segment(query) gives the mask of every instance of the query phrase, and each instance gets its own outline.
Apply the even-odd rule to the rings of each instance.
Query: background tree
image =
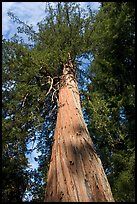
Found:
[[[10,41],[3,40],[3,84],[2,89],[3,95],[2,100],[3,106],[2,110],[3,122],[3,130],[2,128],[3,136],[2,140],[3,154],[3,177],[6,179],[3,179],[3,200],[6,201],[11,200],[16,201],[22,200],[25,192],[28,188],[30,191],[32,184],[32,177],[36,178],[35,173],[33,177],[32,170],[29,170],[27,155],[31,153],[33,149],[28,149],[28,144],[36,141],[37,135],[41,134],[44,120],[41,105],[42,107],[44,103],[45,93],[37,84],[37,80],[35,76],[38,76],[37,65],[33,63],[33,59],[31,55],[31,49],[26,45],[20,43],[19,39],[15,37]],[[21,197],[17,190],[19,188],[21,192]],[[47,84],[47,89],[49,88],[49,84]],[[16,196],[13,193],[15,190]],[[43,110],[46,112],[46,108]],[[22,182],[18,182],[22,179]]]
[[[93,31],[91,36],[92,40],[91,48],[94,59],[91,65],[90,73],[91,83],[88,88],[89,92],[84,95],[86,95],[85,102],[86,114],[88,114],[88,127],[93,138],[93,140],[96,145],[96,149],[99,153],[110,182],[112,187],[112,191],[114,195],[115,200],[123,202],[128,201],[130,202],[135,200],[135,180],[134,182],[135,174],[135,146],[134,142],[135,136],[135,55],[135,6],[133,2],[123,2],[119,3],[113,2],[103,2],[103,6],[97,15],[93,27]]]
[[[19,116],[15,118],[15,117],[14,113],[18,111],[17,110],[20,105],[18,102],[16,97],[14,97],[16,92],[15,89],[15,78],[13,78],[13,72],[10,72],[10,67],[13,68],[13,63],[8,66],[10,61],[10,59],[12,62],[16,61],[15,58],[14,50],[16,46],[7,42],[3,39],[3,71],[2,78],[3,82],[2,91],[2,101],[3,105],[2,110],[2,133],[3,131],[2,145],[3,149],[2,150],[2,163],[3,171],[2,190],[3,188],[2,197],[3,201],[15,201],[13,202],[21,201],[27,185],[28,179],[27,174],[28,176],[28,172],[26,171],[27,163],[27,159],[25,156],[26,149],[26,145],[25,143],[26,137],[24,138],[26,134],[25,128],[21,128],[22,124],[23,125],[19,118],[22,115],[17,115]],[[11,60],[11,56],[12,56],[12,60]],[[11,101],[11,103],[8,102]]]

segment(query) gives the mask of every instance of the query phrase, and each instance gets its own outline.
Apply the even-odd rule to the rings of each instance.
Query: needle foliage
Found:
[[[134,194],[135,158],[134,154],[135,148],[135,114],[135,59],[134,55],[135,37],[135,10],[133,2],[101,2],[100,10],[96,13],[93,13],[90,7],[83,9],[76,2],[56,2],[54,5],[47,2],[45,10],[45,18],[37,24],[38,28],[37,32],[34,31],[32,26],[27,25],[19,19],[13,13],[9,12],[9,16],[14,22],[19,24],[18,33],[14,35],[12,39],[8,40],[3,38],[2,43],[2,130],[3,134],[2,141],[2,169],[3,167],[2,198],[3,201],[10,201],[19,202],[24,200],[36,202],[43,201],[50,158],[57,112],[57,103],[58,93],[60,86],[60,80],[62,73],[63,64],[67,62],[69,52],[77,68],[77,77],[80,89],[82,106],[86,122],[97,151],[101,158],[104,168],[106,172],[116,201],[125,202],[130,202],[134,201]],[[39,155],[35,159],[39,165],[38,169],[31,169],[28,159],[34,149],[38,151]],[[28,38],[29,42],[25,43],[22,38],[18,37],[24,32]],[[82,62],[82,58],[90,62],[89,68]]]

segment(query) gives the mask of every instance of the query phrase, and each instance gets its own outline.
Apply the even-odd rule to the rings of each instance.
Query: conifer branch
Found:
[[[49,76],[48,75],[49,81],[48,79],[48,83],[50,83],[50,87],[47,93],[46,92],[46,97],[48,95],[53,87],[53,78]]]
[[[28,94],[28,92],[23,99],[21,108],[23,108],[25,104]]]

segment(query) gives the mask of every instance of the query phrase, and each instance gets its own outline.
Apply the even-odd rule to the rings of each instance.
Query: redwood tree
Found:
[[[59,93],[58,110],[57,121],[55,130],[54,135],[54,141],[48,176],[45,199],[46,202],[68,202],[84,202],[89,201],[93,202],[106,201],[114,201],[108,181],[102,166],[101,161],[96,153],[90,136],[84,121],[81,109],[79,93],[75,75],[75,66],[69,54],[69,58],[66,64],[63,65],[63,73],[61,81],[61,85]]]

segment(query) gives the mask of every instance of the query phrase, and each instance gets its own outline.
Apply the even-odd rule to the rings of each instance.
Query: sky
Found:
[[[15,16],[16,16],[22,21],[28,24],[28,25],[32,25],[34,30],[37,31],[38,27],[37,28],[37,23],[41,21],[45,16],[45,2],[2,2],[2,34],[6,39],[10,39],[16,32],[17,34],[17,28],[19,25],[13,22],[10,18],[7,13],[9,11],[13,12]],[[38,154],[35,149],[28,157],[29,157],[29,161],[32,169],[37,168],[38,166],[37,162],[33,158],[38,156]],[[82,8],[84,8],[89,4],[91,5],[93,10],[98,10],[100,3],[96,2],[79,2]],[[25,35],[22,35],[23,39],[25,39],[26,41]],[[31,148],[32,144],[31,145],[30,143],[29,148]],[[52,2],[53,4],[54,6],[54,2]]]
[[[10,18],[7,13],[8,11],[12,11],[19,19],[30,25],[31,24],[32,24],[35,31],[37,31],[38,27],[37,28],[37,23],[43,19],[45,15],[45,2],[2,2],[2,32],[3,36],[7,39],[11,38],[17,31],[17,26],[20,26],[16,24],[10,19]],[[87,4],[89,4],[91,5],[93,10],[98,9],[98,8],[100,4],[97,2],[79,2],[82,8],[85,8]],[[54,6],[54,2],[52,2],[53,4]]]

